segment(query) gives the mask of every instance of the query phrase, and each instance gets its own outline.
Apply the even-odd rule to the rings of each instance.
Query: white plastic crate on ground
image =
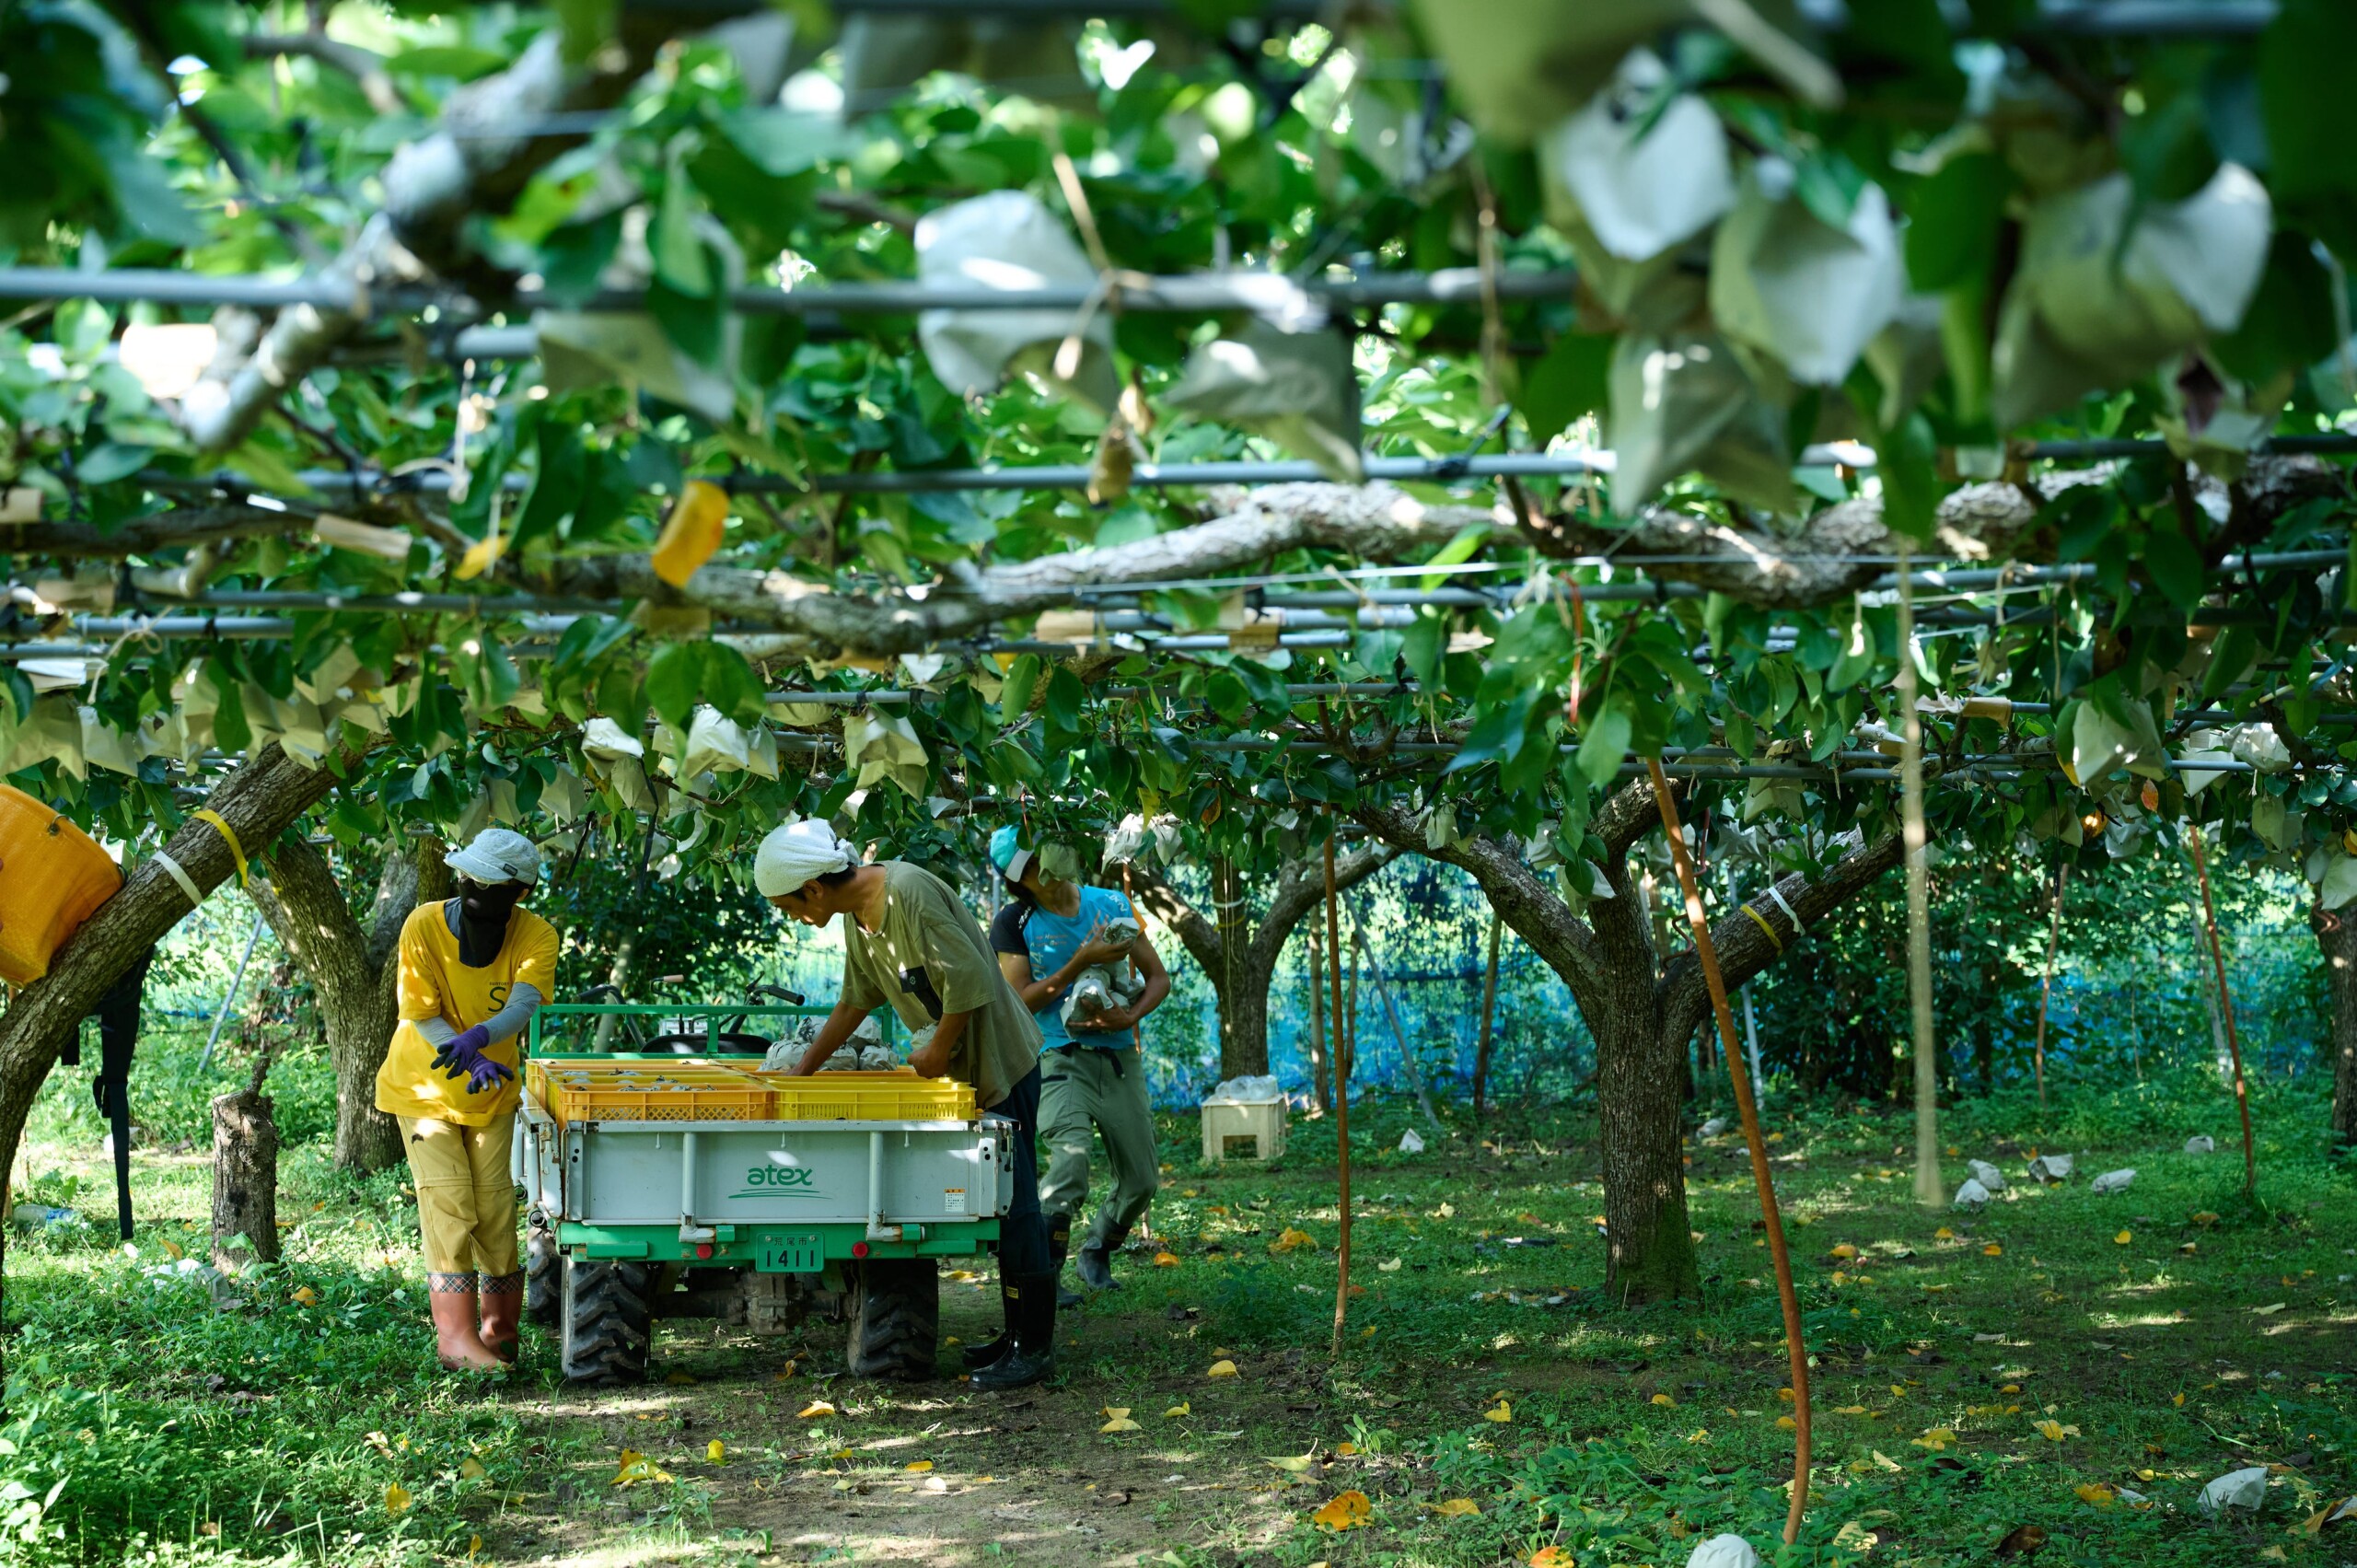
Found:
[[[1248,1101],[1206,1100],[1201,1107],[1203,1159],[1214,1163],[1228,1159],[1272,1160],[1284,1152],[1287,1124],[1287,1103],[1283,1098]]]

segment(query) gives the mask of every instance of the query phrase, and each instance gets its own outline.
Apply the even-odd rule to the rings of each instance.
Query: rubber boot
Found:
[[[1120,1289],[1120,1282],[1113,1277],[1109,1265],[1110,1255],[1123,1244],[1129,1233],[1129,1226],[1112,1227],[1103,1236],[1085,1243],[1076,1255],[1075,1269],[1082,1283],[1094,1292]]]
[[[482,1342],[478,1328],[478,1299],[473,1273],[432,1273],[428,1275],[429,1308],[436,1338],[437,1356],[442,1366],[451,1371],[493,1372],[504,1370],[505,1364]]]
[[[1014,1344],[1010,1352],[972,1375],[973,1385],[980,1389],[1001,1390],[1028,1387],[1043,1381],[1054,1371],[1053,1337],[1055,1305],[1054,1273],[1041,1273],[1016,1277],[1003,1286]]]
[[[520,1347],[520,1319],[525,1298],[526,1273],[520,1271],[505,1276],[482,1275],[480,1283],[480,1337],[484,1346],[507,1365],[517,1364]]]
[[[1002,1269],[1001,1284],[1004,1326],[999,1333],[991,1340],[963,1351],[964,1366],[969,1374],[975,1374],[1002,1361],[1013,1349],[1015,1342],[1014,1325],[1019,1320],[1020,1309],[1007,1278]]]
[[[1080,1294],[1066,1287],[1062,1283],[1061,1272],[1069,1253],[1070,1216],[1058,1216],[1051,1220],[1050,1241],[1051,1263],[1056,1279],[1057,1304],[1060,1308],[1069,1310],[1079,1307],[1084,1299]]]

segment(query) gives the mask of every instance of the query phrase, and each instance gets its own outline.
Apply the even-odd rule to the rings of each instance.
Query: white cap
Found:
[[[826,821],[811,819],[779,826],[765,836],[759,848],[753,873],[757,889],[764,899],[795,893],[820,876],[855,867],[860,858],[853,846],[840,839]]]
[[[496,826],[480,831],[467,846],[446,855],[446,865],[486,886],[513,881],[529,885],[538,881],[540,872],[540,855],[532,842],[521,833]]]

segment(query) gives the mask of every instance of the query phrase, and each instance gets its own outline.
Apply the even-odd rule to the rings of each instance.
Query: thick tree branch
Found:
[[[305,306],[282,309],[249,354],[225,354],[179,403],[180,425],[202,452],[222,452],[240,443],[286,390],[325,359],[364,320],[366,291],[428,273],[462,274],[470,260],[461,231],[468,217],[499,211],[536,171],[579,137],[535,134],[528,128],[559,112],[609,108],[646,67],[664,31],[654,17],[625,16],[623,49],[610,69],[566,66],[554,27],[535,40],[509,69],[458,89],[447,102],[436,133],[401,148],[382,171],[382,209],[321,274],[323,281],[353,287],[356,306],[352,311]]]
[[[0,524],[0,553],[73,558],[122,558],[223,540],[307,531],[314,521],[310,517],[284,510],[226,504],[219,506],[181,508],[125,520],[104,531],[88,525],[69,523]]]
[[[1525,530],[1530,541],[1548,553],[1567,556],[1607,552],[1698,557],[1689,563],[1648,566],[1655,576],[1691,582],[1748,603],[1771,608],[1805,608],[1835,601],[1871,584],[1888,570],[1887,559],[1904,541],[1886,528],[1879,496],[1850,500],[1823,508],[1793,532],[1769,530],[1663,508],[1649,509],[1626,528],[1597,528],[1568,514],[1538,520]],[[2023,482],[1996,482],[1966,485],[1949,494],[1937,507],[1934,541],[1923,549],[1974,562],[2050,559],[2052,541],[2038,538],[2045,502],[2073,487],[2111,482],[2116,469],[2107,467],[2047,473]],[[2226,526],[2216,532],[2218,554],[2240,541],[2263,538],[2274,520],[2306,499],[2346,493],[2344,471],[2310,456],[2259,456],[2233,485],[2197,476],[2193,490],[2212,505],[2222,501]]]
[[[1868,843],[1855,843],[1818,882],[1795,872],[1775,882],[1775,891],[1799,918],[1802,929],[1796,932],[1790,915],[1763,891],[1745,901],[1760,918],[1757,919],[1738,906],[1713,923],[1712,934],[1725,984],[1730,993],[1774,963],[1800,939],[1805,931],[1864,892],[1880,876],[1899,863],[1904,850],[1900,835],[1893,831]],[[1701,1022],[1710,1007],[1707,988],[1690,944],[1672,956],[1658,981],[1665,1028],[1681,1040]],[[1759,922],[1764,921],[1775,932],[1773,941]]]
[[[150,856],[133,871],[123,886],[59,949],[46,975],[20,991],[0,1018],[0,1171],[12,1166],[27,1113],[62,1044],[119,976],[190,911],[190,899],[166,868]],[[273,842],[337,782],[332,771],[303,767],[273,743],[213,786],[205,804],[226,820],[242,843],[258,846]],[[189,821],[164,846],[201,890],[208,891],[235,874],[231,848],[210,822]]]
[[[1272,953],[1283,946],[1300,921],[1324,900],[1323,855],[1286,863],[1271,893],[1269,909],[1256,928],[1252,939],[1254,946]],[[1381,842],[1361,846],[1337,856],[1335,885],[1337,895],[1353,888],[1395,860],[1401,851]]]
[[[1480,508],[1425,505],[1389,486],[1302,483],[1222,494],[1225,516],[1129,544],[1069,552],[971,573],[962,581],[932,585],[922,599],[905,592],[868,597],[839,592],[784,571],[706,565],[677,590],[656,577],[645,554],[560,561],[549,587],[566,594],[699,607],[733,621],[808,639],[807,653],[893,655],[993,631],[999,623],[1070,603],[1077,587],[1192,576],[1240,568],[1283,552],[1312,547],[1334,548],[1371,561],[1394,559],[1437,548],[1465,527],[1490,524],[1490,513]]]
[[[1225,973],[1224,942],[1213,922],[1196,910],[1160,872],[1141,861],[1130,863],[1131,892],[1141,909],[1173,933],[1207,975]]]
[[[1420,854],[1462,867],[1473,876],[1501,919],[1519,935],[1570,984],[1584,1008],[1594,994],[1592,983],[1600,958],[1595,932],[1521,855],[1514,845],[1480,835],[1439,850],[1429,849],[1421,819],[1398,807],[1368,806],[1353,811],[1353,819],[1382,841],[1403,852]]]

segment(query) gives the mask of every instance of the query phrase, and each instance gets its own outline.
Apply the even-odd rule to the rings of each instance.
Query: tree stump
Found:
[[[274,1208],[279,1142],[271,1098],[260,1092],[260,1072],[246,1088],[213,1099],[215,1171],[213,1199],[214,1261],[227,1272],[256,1260],[274,1262],[281,1257]]]

